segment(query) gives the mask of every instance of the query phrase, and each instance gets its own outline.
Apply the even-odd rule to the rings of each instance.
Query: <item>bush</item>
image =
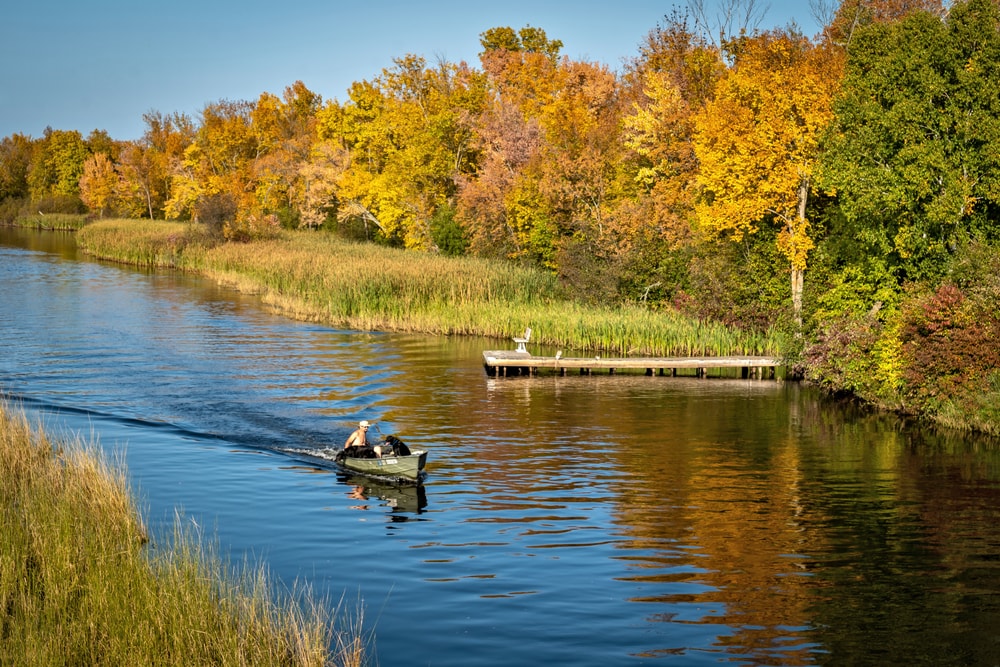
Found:
[[[274,238],[278,236],[281,228],[280,222],[277,216],[273,214],[247,214],[240,216],[232,222],[228,222],[223,225],[223,235],[227,241],[246,242]]]
[[[227,222],[234,220],[237,209],[236,200],[229,193],[217,193],[201,197],[195,205],[195,216],[198,221],[204,224],[213,238],[221,238],[225,236],[224,229]]]
[[[910,408],[929,415],[952,426],[972,427],[1000,434],[1000,317],[992,300],[970,299],[963,290],[951,283],[946,283],[933,292],[917,295],[904,305],[900,337],[904,362],[904,398]]]
[[[866,401],[885,408],[900,409],[901,364],[898,334],[898,314],[894,311],[882,312],[876,307],[864,315],[843,314],[822,323],[814,334],[814,341],[803,351],[804,374],[806,379],[835,394],[851,393]]]
[[[430,231],[433,242],[442,253],[447,256],[457,256],[465,254],[468,246],[468,241],[461,227],[455,219],[455,207],[447,206],[440,207],[430,222]]]
[[[37,212],[44,214],[56,213],[57,214],[84,214],[88,213],[88,208],[78,196],[64,195],[52,195],[34,202],[29,207],[28,213],[33,214]]]
[[[12,225],[21,213],[22,208],[28,203],[26,199],[13,198],[10,198],[0,201],[0,225]]]

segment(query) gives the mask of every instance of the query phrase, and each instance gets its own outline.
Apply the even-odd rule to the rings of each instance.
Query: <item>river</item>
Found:
[[[482,350],[513,343],[473,339],[359,332],[297,322],[270,313],[254,298],[180,272],[133,270],[78,256],[71,235],[0,229],[0,392],[50,429],[93,441],[123,461],[153,535],[166,534],[177,516],[204,532],[232,562],[262,562],[283,585],[306,584],[333,603],[363,609],[378,665],[590,665],[671,664],[815,665],[876,664],[994,665],[1000,663],[1000,446],[995,441],[936,431],[828,399],[795,382],[618,375],[489,378],[482,366]],[[345,476],[314,458],[340,446],[360,418],[430,453],[427,478],[420,487],[394,487]]]

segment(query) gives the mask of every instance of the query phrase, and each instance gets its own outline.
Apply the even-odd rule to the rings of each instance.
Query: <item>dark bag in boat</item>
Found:
[[[398,456],[407,456],[411,454],[411,452],[407,445],[401,440],[395,436],[391,435],[387,435],[385,441],[383,448],[383,456],[387,453],[386,449]]]
[[[365,459],[376,458],[376,454],[374,450],[371,446],[363,446],[361,447],[356,446],[340,451],[335,459],[337,461],[342,461],[345,457]]]

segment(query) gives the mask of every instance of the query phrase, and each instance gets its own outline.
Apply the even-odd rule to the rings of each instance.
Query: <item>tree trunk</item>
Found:
[[[801,328],[802,322],[802,297],[804,278],[804,271],[793,267],[791,271],[791,287],[794,319],[797,327]]]
[[[804,277],[804,268],[799,268],[793,264],[791,268],[791,291],[794,321],[800,330],[802,323],[802,304]],[[804,177],[800,183],[798,191],[798,205],[796,225],[800,232],[804,229],[806,206],[808,194],[809,180]]]

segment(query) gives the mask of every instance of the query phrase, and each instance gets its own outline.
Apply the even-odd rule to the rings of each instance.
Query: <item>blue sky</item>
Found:
[[[349,6],[337,0],[177,0],[153,3],[142,0],[34,0],[7,4],[0,27],[0,138],[17,132],[39,138],[46,128],[80,131],[85,137],[93,129],[105,129],[114,139],[137,139],[146,129],[141,117],[148,111],[181,112],[197,118],[204,105],[221,99],[254,100],[264,91],[279,95],[297,79],[324,98],[344,100],[351,82],[377,77],[397,57],[412,53],[429,60],[466,61],[478,68],[479,35],[491,27],[532,25],[564,43],[562,54],[574,59],[601,62],[615,69],[637,52],[643,37],[683,2],[637,0],[495,1],[487,4],[451,1],[355,0]],[[809,36],[819,29],[806,0],[773,0],[755,3],[765,12],[761,28],[787,25],[792,20]],[[704,0],[709,8],[716,0]]]

